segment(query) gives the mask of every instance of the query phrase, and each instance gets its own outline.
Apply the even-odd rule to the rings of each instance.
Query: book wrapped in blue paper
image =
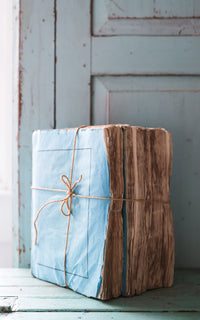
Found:
[[[122,295],[134,295],[151,288],[171,285],[173,281],[174,245],[173,238],[173,228],[169,198],[169,182],[171,171],[171,145],[170,134],[165,130],[159,129],[157,136],[154,131],[154,141],[150,138],[153,131],[136,127],[116,125],[70,129],[36,131],[33,135],[33,147],[32,216],[32,251],[31,266],[32,274],[36,277],[59,285],[68,287],[87,296],[103,299],[108,299]],[[154,160],[162,172],[157,170],[155,174],[156,184],[161,182],[162,190],[157,190],[157,194],[147,192],[140,193],[138,171],[144,166],[145,173],[153,168],[150,157],[154,153]],[[151,259],[153,249],[161,239],[163,245],[154,256],[153,268]],[[141,175],[142,185],[148,185],[149,174]],[[166,212],[165,222],[168,228],[163,227],[161,219]],[[161,232],[157,232],[160,226],[155,227],[156,221],[161,222],[160,228]],[[161,151],[156,159],[155,153],[161,149],[167,152]],[[139,148],[135,144],[138,134]],[[155,270],[155,281],[151,279]],[[142,225],[141,218],[147,221]],[[154,206],[157,212],[155,218]],[[142,157],[140,152],[145,150]],[[137,256],[138,263],[134,260]]]

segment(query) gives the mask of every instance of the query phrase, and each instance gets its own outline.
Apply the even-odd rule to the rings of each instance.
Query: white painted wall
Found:
[[[0,148],[0,267],[12,267],[12,191],[11,193],[12,187],[12,0],[0,0],[0,77]]]

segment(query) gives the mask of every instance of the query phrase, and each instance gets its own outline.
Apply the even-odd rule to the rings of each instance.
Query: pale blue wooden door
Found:
[[[21,0],[20,63],[20,93],[18,97],[20,121],[15,132],[19,134],[18,151],[19,158],[16,162],[15,175],[15,223],[15,265],[28,266],[30,261],[30,219],[31,211],[30,204],[31,166],[31,131],[38,128],[59,128],[89,124],[122,123],[152,127],[164,127],[172,132],[173,142],[173,167],[171,187],[171,195],[176,241],[176,267],[200,267],[200,255],[195,251],[200,240],[199,226],[200,222],[200,206],[199,201],[200,179],[200,126],[200,76],[200,1],[196,0],[56,0],[46,0],[39,2],[31,0]]]

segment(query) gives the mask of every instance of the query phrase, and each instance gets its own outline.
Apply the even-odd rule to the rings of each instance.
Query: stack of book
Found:
[[[171,286],[173,282],[174,268],[174,238],[172,214],[170,204],[170,181],[172,162],[172,145],[171,134],[163,128],[145,128],[126,125],[107,125],[103,126],[90,126],[78,129],[49,130],[35,131],[33,135],[33,183],[32,206],[33,210],[32,235],[32,259],[31,263],[32,273],[37,278],[68,287],[87,296],[105,300],[122,295],[129,296],[142,293],[149,289]],[[64,193],[66,186],[60,178],[63,174],[70,180],[72,171],[72,185],[78,181],[69,200],[61,201],[70,193]],[[37,228],[37,240],[35,245],[35,235],[34,220]],[[38,216],[38,210],[45,204],[47,204],[41,211]],[[66,214],[61,214],[60,205]],[[74,145],[75,133],[77,132],[76,140]],[[71,207],[69,213],[69,205],[71,201]]]

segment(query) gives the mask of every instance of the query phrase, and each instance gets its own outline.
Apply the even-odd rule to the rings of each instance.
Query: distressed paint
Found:
[[[160,0],[155,1],[143,0],[134,1],[130,0],[114,0],[116,1],[106,0],[101,1],[95,0],[93,2],[93,36],[100,36],[123,35],[169,35],[173,36],[188,35],[200,35],[200,21],[198,18],[200,15],[200,5],[199,1],[193,0],[189,1],[185,0],[164,1]]]
[[[67,127],[90,123],[91,118],[94,123],[124,122],[152,126],[163,126],[172,131],[175,143],[173,189],[172,195],[176,240],[176,266],[200,267],[200,261],[195,249],[199,239],[198,196],[195,190],[199,190],[199,155],[198,146],[199,92],[200,88],[199,83],[200,66],[199,62],[200,42],[200,21],[199,17],[200,5],[199,0],[156,0],[152,1],[112,0],[93,1],[69,0],[44,0],[40,2],[29,0],[21,0],[21,13],[19,21],[19,0],[14,0],[15,33],[14,76],[14,196],[14,266],[28,266],[30,262],[30,197],[31,171],[31,131],[38,128]],[[183,142],[181,137],[180,131],[183,135]],[[17,66],[16,61],[21,61]]]
[[[191,18],[200,18],[200,9],[199,0],[133,0],[135,1],[129,0],[103,0],[107,8],[108,16],[109,19],[124,18],[136,19],[139,18],[184,18],[182,17]],[[93,1],[99,1],[95,0]]]
[[[176,313],[170,312],[164,313],[160,312],[140,313],[136,313],[126,312],[122,312],[118,313],[114,312],[101,312],[97,313],[89,312],[70,312],[70,319],[73,320],[81,319],[88,320],[97,320],[101,319],[110,320],[119,320],[123,319],[132,320],[134,315],[134,320],[164,320],[168,319],[173,320],[181,320],[188,319],[188,314],[183,312]],[[19,319],[21,320],[26,319],[33,320],[38,319],[42,320],[44,319],[55,320],[58,316],[57,312],[53,312],[49,313],[44,312],[40,313],[39,318],[37,312],[30,312],[27,319],[27,313],[23,312],[19,312],[12,314],[6,316],[6,319],[12,319],[14,320]],[[199,320],[199,316],[200,316],[198,312],[194,313],[189,313],[190,320]],[[59,312],[59,319],[61,320],[66,319],[66,312]]]
[[[139,312],[141,313],[122,312],[118,313],[114,312],[94,312],[96,313],[90,312],[71,312],[67,315],[66,312],[59,312],[59,319],[64,320],[68,319],[73,320],[81,319],[88,320],[99,320],[103,318],[105,320],[119,320],[123,319],[130,320],[169,320],[167,319],[174,320],[183,320],[188,319],[188,313],[181,312],[177,313],[169,312],[165,313],[159,312],[154,313],[154,312],[147,313]],[[39,313],[39,317],[37,312],[29,312],[28,314],[25,312],[18,312],[6,315],[6,319],[10,319],[14,320],[18,319],[23,320],[33,320],[38,319],[42,320],[46,319],[53,320],[58,319],[58,315],[57,312],[52,312],[47,314],[46,312]],[[198,312],[194,313],[190,312],[189,315],[189,320],[199,320],[200,315]]]
[[[91,39],[90,34],[91,21],[90,20],[91,13],[90,0],[67,0],[57,0],[57,24],[56,51],[57,55],[56,72],[56,127],[58,128],[78,126],[81,124],[90,124],[90,68],[91,63],[90,50],[90,43]]]
[[[18,80],[18,93],[15,87],[14,97],[14,121],[15,125],[14,132],[14,231],[14,266],[22,266],[26,267],[30,265],[30,236],[31,214],[31,192],[30,188],[31,184],[31,151],[32,131],[38,128],[53,128],[54,120],[54,17],[54,1],[49,1],[45,0],[40,2],[29,0],[22,0],[14,4],[14,9],[16,22],[18,33],[15,38],[15,48],[20,50],[15,55],[15,85]],[[17,59],[20,62],[16,63]]]
[[[89,298],[75,299],[52,299],[47,298],[43,299],[33,298],[29,299],[25,298],[18,298],[15,303],[12,309],[14,311],[20,312],[21,311],[25,312],[30,311],[30,312],[49,311],[60,311],[71,312],[75,311],[80,312],[102,312],[106,311],[115,312],[138,312],[142,310],[144,312],[164,312],[171,311],[175,312],[184,311],[200,312],[199,301],[199,293],[198,286],[196,286],[192,289],[191,287],[184,287],[185,291],[188,290],[186,294],[181,296],[181,292],[180,288],[174,297],[172,292],[162,295],[162,296],[154,294],[150,297],[149,295],[145,297],[146,293],[139,300],[139,296],[130,299],[124,298],[120,298],[117,300],[113,300],[106,303],[101,303],[97,300],[87,299]],[[170,297],[170,293],[173,295]],[[194,292],[197,291],[197,294]]]
[[[109,20],[105,19],[107,20],[102,21],[102,24],[97,25],[96,21],[94,22],[93,31],[94,36],[132,35],[143,36],[147,35],[150,36],[160,35],[165,36],[200,36],[200,19],[132,19],[122,19],[119,21],[118,19],[114,20]]]
[[[20,13],[19,0],[13,0],[13,223],[13,265],[19,266],[19,236],[20,238],[19,230],[19,160],[18,156],[19,140],[19,120],[18,122],[19,114],[19,100],[20,102],[19,95],[19,41],[20,19],[19,20]]]
[[[139,315],[143,319],[148,319],[147,314],[155,317],[149,319],[162,319],[167,313],[169,319],[170,312],[173,312],[174,320],[176,314],[181,315],[187,314],[188,318],[194,314],[200,315],[200,307],[199,303],[200,295],[199,281],[200,275],[200,270],[177,270],[175,273],[175,282],[174,287],[151,290],[142,295],[129,298],[123,297],[102,302],[95,299],[90,299],[64,288],[58,287],[49,283],[36,279],[34,283],[29,283],[25,284],[27,280],[27,271],[21,272],[19,277],[13,277],[12,273],[12,269],[8,269],[6,273],[6,277],[8,281],[8,285],[4,284],[5,292],[0,301],[0,305],[7,308],[7,312],[12,312],[12,316],[18,314],[21,320],[22,312],[26,312],[26,319],[29,319],[29,314],[34,311],[40,319],[41,313],[51,311],[51,313],[45,316],[49,318],[52,312],[62,312],[71,319],[75,311],[78,319],[83,316],[84,320],[88,313],[92,314],[91,319],[99,319],[106,318],[121,316],[127,314],[131,314],[134,318]],[[0,272],[0,281],[5,277],[5,268],[2,273]],[[13,281],[13,286],[9,285]],[[177,315],[177,319],[181,319]],[[16,270],[14,275],[17,275]],[[109,317],[109,314],[113,316]],[[21,286],[19,281],[21,281]]]
[[[5,297],[0,297],[0,316],[1,318],[1,314],[6,314],[12,312],[12,309],[15,301],[17,297],[7,297],[3,296]]]

